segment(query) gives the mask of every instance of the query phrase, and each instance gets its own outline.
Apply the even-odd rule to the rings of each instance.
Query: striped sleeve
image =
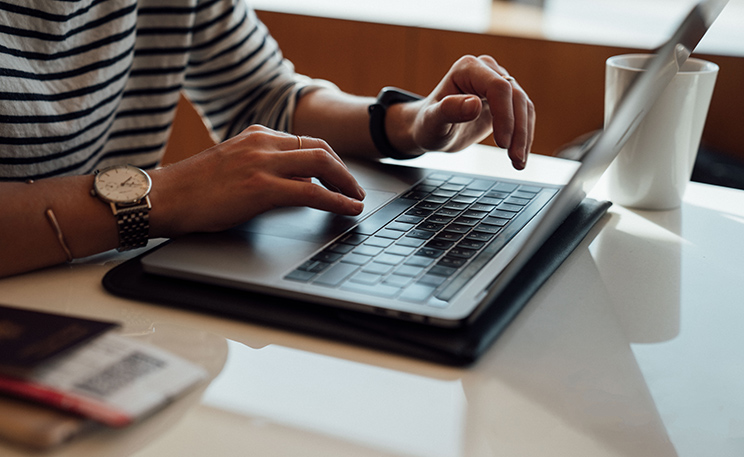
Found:
[[[47,2],[32,1],[0,2],[0,179],[36,179],[56,175],[85,173],[104,156],[126,88],[132,61],[136,32],[136,0],[69,2],[52,0]]]
[[[184,92],[202,114],[217,139],[222,140],[233,136],[251,124],[261,124],[278,130],[291,131],[292,125],[291,121],[298,96],[303,91],[319,87],[336,87],[327,82],[315,80],[296,74],[292,64],[282,56],[279,47],[265,26],[243,0],[212,4],[197,12],[193,44],[184,84]]]
[[[252,9],[242,0],[0,0],[0,180],[19,180],[88,173],[109,165],[128,163],[145,168],[157,166],[165,149],[181,92],[195,103],[216,138],[223,140],[240,132],[246,126],[257,123],[289,132],[298,94],[316,87],[332,85],[296,74]]]

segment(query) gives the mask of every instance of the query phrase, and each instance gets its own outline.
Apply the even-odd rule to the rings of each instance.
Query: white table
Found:
[[[689,186],[682,209],[662,212],[633,211],[617,206],[550,279],[485,356],[471,368],[453,368],[271,328],[114,297],[103,290],[100,280],[107,270],[134,254],[105,253],[82,262],[0,280],[0,303],[120,321],[124,332],[166,347],[205,365],[216,378],[212,383],[130,429],[95,432],[49,455],[162,457],[169,456],[495,456],[649,456],[744,456],[744,279],[744,192],[694,183]],[[431,165],[512,174],[501,150],[481,146],[457,155],[432,155],[419,161]],[[563,178],[573,167],[562,160],[532,155],[525,176]],[[28,455],[23,451],[0,444],[0,456]]]

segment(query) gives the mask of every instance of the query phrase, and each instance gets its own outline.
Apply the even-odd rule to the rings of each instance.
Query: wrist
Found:
[[[419,156],[425,151],[415,143],[412,126],[419,106],[410,106],[416,103],[420,103],[421,97],[415,94],[391,87],[387,87],[382,89],[377,98],[375,103],[369,106],[369,129],[371,138],[378,152],[384,156],[396,159],[407,159]]]
[[[90,191],[91,195],[97,197],[104,203],[108,205],[115,220],[119,236],[119,243],[118,250],[123,251],[146,246],[149,238],[149,218],[151,206],[149,195],[152,188],[152,182],[148,173],[140,168],[129,165],[116,165],[96,170],[93,185]]]
[[[186,232],[178,229],[177,219],[173,216],[178,213],[178,209],[173,207],[173,203],[178,203],[174,199],[165,197],[169,191],[171,181],[165,168],[161,168],[152,171],[150,174],[152,181],[152,190],[150,194],[150,199],[152,203],[152,207],[150,215],[150,236],[153,238],[169,238]]]
[[[418,112],[420,101],[416,101],[408,103],[402,103],[393,105],[388,109],[385,121],[385,127],[389,142],[397,152],[398,151],[407,158],[415,158],[427,152],[416,143],[413,132],[413,128],[416,116]]]

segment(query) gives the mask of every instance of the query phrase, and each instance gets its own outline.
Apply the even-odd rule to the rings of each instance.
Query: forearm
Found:
[[[153,238],[178,236],[187,233],[225,230],[271,209],[287,206],[309,206],[319,210],[352,216],[362,212],[364,191],[325,143],[309,137],[305,143],[309,149],[324,151],[320,153],[296,150],[297,139],[290,135],[259,126],[252,126],[233,138],[186,160],[149,172],[153,185],[149,195],[152,207],[149,213],[149,236]],[[120,244],[116,219],[109,205],[91,194],[93,175],[44,179],[31,184],[0,182],[0,277],[62,263],[69,257],[78,258],[113,249]],[[327,183],[335,190],[331,191],[312,183],[311,178]],[[46,215],[48,209],[52,210],[59,227],[59,232]],[[63,243],[58,238],[58,233],[63,233]]]
[[[47,215],[47,210],[51,209],[68,248],[73,257],[83,257],[116,247],[118,242],[116,228],[111,211],[100,201],[89,194],[94,177],[90,176],[45,179],[32,183],[3,183],[0,187],[0,206],[3,210],[0,219],[0,277],[61,263],[67,260],[67,255],[58,237],[57,231]]]
[[[16,274],[62,263],[68,260],[68,253],[73,258],[81,258],[118,247],[119,243],[117,223],[110,206],[91,194],[93,175],[43,179],[32,183],[4,183],[0,184],[0,255],[0,277]],[[171,218],[171,205],[168,199],[162,197],[163,192],[169,192],[161,176],[161,170],[150,172],[153,180],[153,190],[150,195],[153,206],[150,216],[150,237],[166,236],[169,229],[167,225]],[[47,210],[51,210],[60,233],[48,214]]]
[[[319,89],[310,92],[301,97],[293,118],[293,133],[316,137],[327,141],[336,152],[347,157],[378,158],[382,157],[375,147],[370,136],[368,107],[375,102],[375,98],[355,96],[329,89]],[[410,129],[413,120],[406,118],[416,113],[412,110],[406,110],[406,104],[396,104],[389,108],[386,117],[386,133],[393,146],[401,152],[420,152],[412,137]]]

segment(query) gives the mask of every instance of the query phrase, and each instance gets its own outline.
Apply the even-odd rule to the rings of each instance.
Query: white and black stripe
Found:
[[[300,90],[312,84],[323,84],[295,74],[292,65],[283,58],[277,44],[243,0],[0,0],[0,180],[22,180],[83,173],[115,163],[130,163],[147,169],[156,166],[162,157],[180,93],[184,92],[198,107],[216,138],[224,140],[256,122],[282,131],[291,129],[291,118]]]

